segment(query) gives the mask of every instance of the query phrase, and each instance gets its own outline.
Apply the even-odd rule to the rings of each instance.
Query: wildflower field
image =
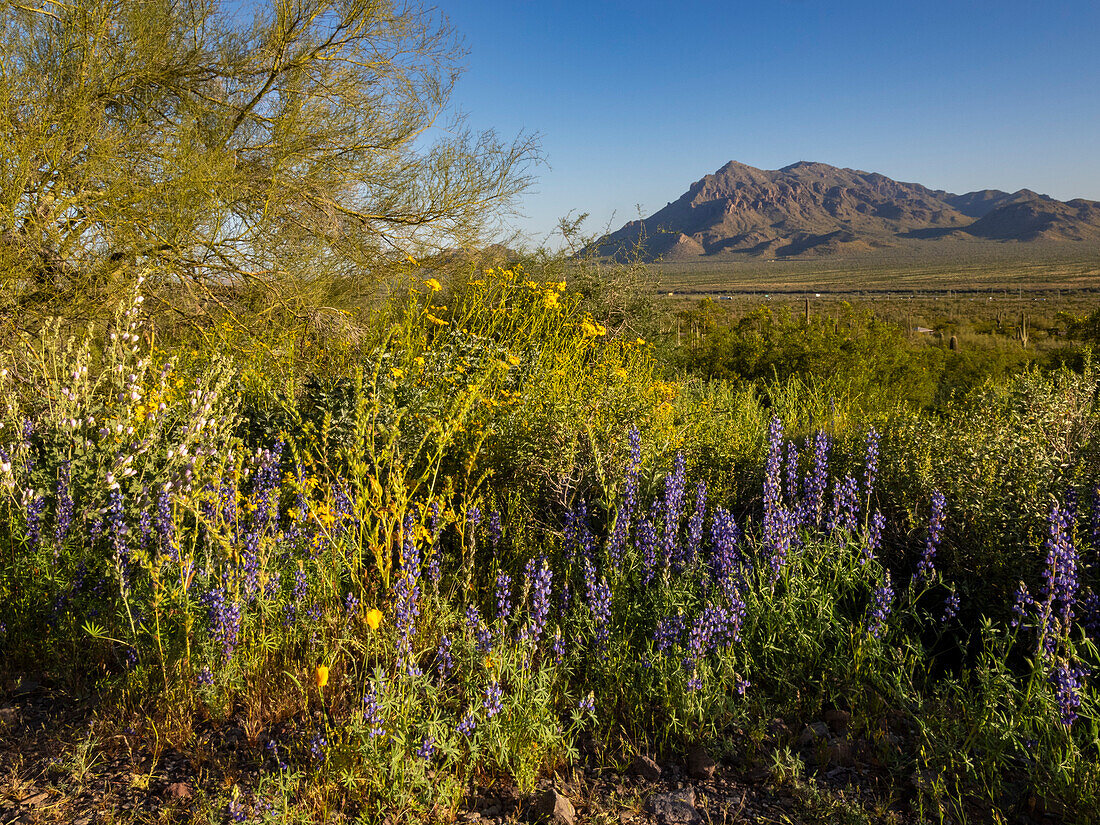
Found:
[[[987,383],[933,413],[899,402],[866,404],[844,384],[795,376],[779,381],[706,380],[677,373],[659,343],[618,330],[552,269],[511,267],[449,280],[416,275],[384,304],[328,333],[276,324],[169,330],[146,300],[155,286],[137,278],[107,322],[51,327],[6,349],[0,368],[0,678],[10,707],[35,690],[92,708],[50,756],[23,753],[18,769],[70,789],[94,773],[97,754],[126,753],[154,781],[162,760],[180,754],[216,782],[194,785],[180,804],[162,806],[149,821],[449,822],[463,811],[475,787],[510,787],[522,798],[580,765],[622,773],[639,754],[673,762],[700,745],[731,770],[803,789],[839,765],[872,775],[872,802],[846,803],[804,821],[1096,821],[1100,803],[1100,717],[1097,706],[1100,516],[1096,368],[1031,370]],[[142,819],[117,809],[103,821]]]

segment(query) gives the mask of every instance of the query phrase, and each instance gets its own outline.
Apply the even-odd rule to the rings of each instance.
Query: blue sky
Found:
[[[690,183],[733,159],[770,170],[802,159],[849,166],[960,193],[981,188],[1030,188],[1060,198],[1084,197],[1100,200],[1100,60],[1095,49],[1100,28],[1100,2],[1031,2],[780,0],[674,3],[608,0],[460,0],[440,5],[470,51],[453,99],[474,127],[493,127],[506,137],[523,130],[540,133],[549,165],[538,169],[538,182],[519,205],[526,216],[513,223],[537,242],[569,211],[590,212],[589,231],[634,218],[637,203],[650,215],[681,194]]]

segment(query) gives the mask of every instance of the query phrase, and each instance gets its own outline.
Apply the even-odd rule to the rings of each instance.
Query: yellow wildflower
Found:
[[[319,690],[325,687],[329,678],[329,668],[319,662],[318,663],[314,672],[314,680],[316,685]]]
[[[404,377],[404,370],[400,368],[392,368],[391,373],[395,379],[399,380]]]
[[[488,655],[486,655],[483,661],[484,667],[489,670],[491,670],[494,668],[495,664],[494,660]]]
[[[560,307],[558,293],[551,290],[549,290],[543,293],[543,304],[546,309],[554,309]]]
[[[519,364],[520,360],[515,354],[510,354],[507,356],[507,360],[510,365],[515,366]]]
[[[366,615],[366,622],[372,631],[377,631],[383,618],[382,612],[376,608],[372,608]]]
[[[435,324],[442,326],[443,325],[447,325],[447,321],[440,318],[434,316],[430,313],[425,313],[428,320]]]
[[[441,291],[442,287],[440,283],[437,279],[433,278],[429,278],[424,282],[431,292],[436,292]]]
[[[601,325],[592,321],[587,317],[580,324],[582,334],[587,338],[594,338],[602,336],[606,334],[606,329]]]

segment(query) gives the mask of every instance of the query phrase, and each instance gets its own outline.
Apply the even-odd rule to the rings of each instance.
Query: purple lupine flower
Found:
[[[674,646],[679,645],[685,629],[684,617],[682,613],[678,613],[671,616],[658,620],[653,636],[654,646],[658,653],[667,654]]]
[[[494,510],[490,512],[488,524],[488,529],[491,547],[495,551],[498,547],[503,536],[502,518],[499,510]]]
[[[393,586],[395,606],[394,612],[397,635],[397,656],[399,667],[406,669],[409,675],[419,675],[420,671],[416,666],[412,656],[412,639],[415,629],[415,623],[420,611],[418,602],[420,594],[420,565],[419,552],[414,529],[415,523],[414,513],[407,513],[403,523],[401,563],[397,578]]]
[[[173,561],[178,560],[178,546],[176,542],[175,524],[172,518],[169,485],[164,485],[158,496],[156,514],[154,520],[154,528],[160,543],[161,552],[167,552]]]
[[[1029,593],[1025,583],[1021,581],[1018,586],[1016,593],[1012,610],[1013,616],[1010,624],[1012,628],[1017,628],[1024,618],[1028,609],[1035,603]]]
[[[1067,522],[1071,525],[1077,524],[1079,502],[1078,493],[1075,487],[1069,486],[1066,490],[1063,499],[1063,510],[1065,511]]]
[[[310,752],[316,762],[324,762],[326,758],[326,750],[328,743],[322,731],[318,730],[313,736],[310,741]]]
[[[152,549],[153,526],[153,515],[149,500],[148,487],[144,485],[140,495],[139,506],[140,510],[138,523],[139,533],[139,546],[142,551],[148,552]]]
[[[1054,503],[1049,518],[1049,535],[1046,542],[1047,556],[1044,577],[1045,615],[1049,615],[1051,609],[1056,606],[1058,616],[1063,627],[1067,632],[1073,617],[1073,605],[1075,601],[1078,584],[1078,556],[1072,540],[1072,524],[1069,513]]]
[[[683,566],[690,565],[701,549],[704,526],[704,517],[706,502],[706,483],[701,481],[696,485],[695,509],[689,521],[687,541],[680,561]]]
[[[544,630],[549,615],[552,580],[552,571],[545,558],[541,558],[535,575],[533,584],[529,584],[531,595],[530,619],[528,633],[533,642],[537,644]]]
[[[345,595],[344,601],[346,618],[350,621],[354,618],[358,611],[360,603],[359,598],[350,592]]]
[[[589,523],[588,508],[587,504],[582,498],[577,504],[569,517],[572,533],[572,538],[576,552],[580,553],[580,558],[591,561],[595,559],[596,540]]]
[[[834,487],[834,498],[832,510],[827,525],[828,531],[841,530],[855,532],[858,526],[858,500],[857,481],[850,475],[846,475],[844,480]]]
[[[449,676],[453,669],[452,643],[448,636],[442,635],[436,654],[436,668],[441,680],[445,679]]]
[[[590,716],[595,714],[595,704],[594,693],[590,691],[587,695],[582,697],[578,704],[578,713],[583,716],[586,715]]]
[[[638,520],[635,532],[635,546],[641,558],[644,573],[643,578],[644,583],[648,584],[654,577],[657,560],[657,547],[658,537],[654,523],[648,515],[642,513]]]
[[[552,644],[552,653],[556,664],[561,664],[564,658],[564,641],[562,635],[560,626],[555,627],[555,633]]]
[[[872,516],[871,521],[868,527],[867,537],[863,549],[863,556],[862,561],[865,564],[874,558],[876,552],[880,549],[885,525],[885,518],[881,512],[876,510]]]
[[[869,502],[871,497],[878,472],[880,438],[877,429],[872,426],[868,432],[866,442],[866,453],[863,479],[864,483],[863,498]]]
[[[472,735],[476,728],[476,721],[472,711],[467,711],[456,727],[457,732],[468,738]]]
[[[686,470],[685,461],[682,453],[677,453],[672,473],[665,478],[665,492],[661,511],[663,527],[663,533],[661,539],[662,564],[666,566],[677,557],[679,541],[679,525],[683,504]]]
[[[502,706],[503,692],[500,683],[494,680],[488,684],[485,690],[483,701],[483,705],[487,718],[491,718],[498,714],[502,711]]]
[[[782,489],[780,476],[783,432],[780,419],[774,415],[769,425],[767,454],[763,489],[764,501],[763,529],[765,542],[768,547],[775,547],[780,540],[781,524],[784,518],[782,503]]]
[[[688,690],[693,692],[702,689],[703,683],[697,669],[693,669],[691,676],[688,679],[686,683]]]
[[[478,628],[476,632],[476,646],[479,653],[483,654],[487,654],[491,652],[493,645],[493,632],[483,622]]]
[[[630,450],[630,456],[627,464],[623,495],[616,514],[614,528],[608,546],[608,555],[612,565],[617,570],[620,566],[637,505],[638,481],[641,456],[640,435],[636,425],[632,425],[628,435]]]
[[[363,713],[368,735],[372,739],[381,736],[385,733],[384,726],[384,714],[379,700],[377,686],[372,682],[369,691],[363,696]]]
[[[738,601],[728,607],[709,602],[705,606],[701,614],[691,626],[687,646],[687,655],[685,659],[685,666],[692,665],[707,653],[712,652],[724,643],[739,640],[741,626],[745,613],[743,602]]]
[[[815,434],[812,461],[812,471],[805,478],[804,511],[801,521],[806,525],[816,527],[820,525],[828,481],[828,455],[830,447],[829,436],[823,431],[819,431]]]
[[[774,516],[772,526],[772,533],[768,547],[768,561],[773,582],[777,581],[786,561],[787,554],[790,548],[797,524],[795,514],[786,509],[781,507]]]
[[[941,621],[945,623],[954,618],[958,613],[960,606],[960,597],[956,590],[952,590],[945,600],[943,613]]]
[[[299,566],[294,575],[294,583],[291,594],[291,602],[284,606],[284,625],[289,626],[294,622],[301,605],[307,594],[308,590],[307,577],[305,571]]]
[[[244,822],[249,818],[244,804],[238,799],[232,799],[228,802],[227,809],[227,816],[230,821],[235,822]]]
[[[1100,560],[1100,482],[1094,486],[1092,493],[1092,503],[1090,523],[1090,551],[1089,567],[1095,570]]]
[[[253,527],[259,532],[263,532],[270,525],[278,522],[279,504],[278,490],[279,486],[279,467],[284,444],[280,439],[271,450],[262,450],[259,456],[259,464],[253,479],[253,491],[250,497],[253,503]]]
[[[74,503],[71,493],[71,460],[66,459],[60,466],[56,491],[57,495],[55,527],[55,538],[57,547],[61,546],[68,535],[72,522],[74,510]]]
[[[203,686],[209,686],[213,685],[213,674],[211,668],[208,666],[204,666],[196,677],[198,685]]]
[[[232,474],[226,473],[221,480],[218,492],[219,523],[227,528],[235,543],[239,532],[236,482]],[[158,536],[164,543],[165,537],[160,533],[173,531],[170,509],[166,491],[164,491],[163,502],[158,497],[158,519],[166,519],[166,521],[157,525]]]
[[[499,571],[496,580],[497,618],[502,625],[506,625],[511,616],[513,607],[512,600],[512,578],[503,571]]]
[[[930,579],[935,569],[935,558],[943,532],[945,517],[946,500],[943,494],[938,490],[933,492],[931,516],[928,533],[923,554],[917,566],[916,578],[921,579]]]
[[[36,493],[28,496],[26,507],[26,542],[31,553],[38,549],[41,533],[41,522],[45,507],[45,497]]]
[[[334,531],[338,533],[345,533],[350,530],[356,521],[356,515],[355,506],[351,496],[349,485],[341,478],[337,478],[332,487]]]
[[[743,560],[739,549],[740,531],[732,515],[724,507],[718,507],[714,511],[710,534],[712,553],[712,565],[714,577],[719,583],[730,582],[740,576],[743,565]]]
[[[875,638],[880,638],[885,626],[886,619],[889,615],[894,594],[889,571],[884,571],[883,580],[873,593],[872,602],[868,610],[868,633]]]
[[[129,562],[130,553],[127,538],[127,528],[124,518],[124,505],[120,489],[116,486],[111,489],[108,495],[108,503],[105,516],[108,537],[110,541],[115,560],[124,574]]]
[[[1081,708],[1081,691],[1084,686],[1087,673],[1085,669],[1079,666],[1073,665],[1066,661],[1061,661],[1048,677],[1054,690],[1056,700],[1059,710],[1062,724],[1068,728],[1074,724],[1078,717],[1077,711]]]
[[[476,635],[481,624],[480,616],[476,606],[472,603],[467,605],[465,613],[466,625],[472,635]]]
[[[596,639],[598,646],[602,649],[606,647],[610,634],[611,604],[611,592],[605,577],[596,581],[596,572],[589,561],[585,558],[584,565],[585,577],[588,599],[588,603],[596,628]]]
[[[212,587],[203,598],[207,606],[210,637],[222,647],[223,657],[227,662],[231,659],[237,644],[242,621],[241,609],[239,604],[235,599],[231,599],[223,587]]]
[[[785,484],[787,500],[793,504],[797,499],[799,495],[799,461],[800,457],[798,447],[793,440],[788,440],[786,446],[786,456],[785,471],[786,473]]]
[[[240,556],[240,564],[242,576],[242,591],[247,600],[251,602],[259,588],[260,560],[260,536],[253,527],[246,534]]]
[[[427,575],[435,590],[438,594],[441,577],[442,551],[440,544],[441,512],[438,502],[433,501],[429,506],[429,529],[432,543],[429,553],[429,558],[427,566]]]
[[[479,505],[475,504],[468,508],[466,516],[466,521],[469,527],[470,533],[472,536],[480,524],[482,516],[482,513]]]
[[[435,739],[429,736],[425,738],[420,746],[416,750],[416,756],[424,760],[430,760],[435,751]]]

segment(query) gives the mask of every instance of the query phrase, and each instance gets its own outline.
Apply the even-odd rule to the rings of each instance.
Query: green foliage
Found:
[[[798,789],[839,744],[816,735],[789,755],[762,753],[764,725],[778,718],[798,730],[834,710],[850,714],[848,745],[904,782],[918,775],[915,812],[1002,810],[1018,787],[1031,783],[1069,815],[1097,804],[1098,708],[1092,677],[1082,677],[1070,726],[1061,668],[1100,666],[1085,617],[1095,574],[1082,564],[1078,624],[1059,624],[1041,611],[1051,503],[1073,488],[1083,503],[1096,482],[1094,368],[989,379],[936,414],[869,391],[875,369],[858,363],[893,334],[884,326],[852,350],[841,370],[818,377],[776,367],[785,351],[807,370],[837,340],[827,327],[798,354],[796,321],[760,327],[773,376],[752,381],[670,377],[648,343],[615,337],[553,273],[514,267],[484,271],[447,285],[420,279],[359,325],[361,337],[323,354],[302,355],[317,342],[280,328],[254,330],[230,350],[190,342],[150,349],[138,293],[129,293],[112,319],[74,337],[61,330],[5,353],[0,509],[6,545],[0,548],[0,668],[45,671],[78,687],[95,685],[153,718],[173,718],[184,733],[196,719],[239,720],[263,750],[259,795],[231,796],[227,804],[270,819],[354,811],[412,821],[446,820],[476,776],[505,777],[527,790],[546,772],[577,758],[589,735],[609,753],[641,740],[668,751],[745,732],[747,755]],[[931,578],[914,578],[935,490],[947,494],[947,515]],[[813,438],[820,429],[832,438],[820,520],[806,515]],[[1039,601],[1018,628],[1008,625],[1012,595],[1021,577]],[[869,426],[881,433],[880,479],[862,490]],[[774,500],[766,500],[768,457],[781,450],[784,467]],[[851,522],[839,518],[845,476],[859,487]],[[1083,549],[1089,520],[1082,505],[1069,531]],[[768,444],[771,416],[779,416],[792,443]],[[886,516],[881,547],[869,547],[875,510]],[[942,618],[951,592],[964,595],[959,617]],[[775,538],[779,512],[795,525],[785,540]]]

